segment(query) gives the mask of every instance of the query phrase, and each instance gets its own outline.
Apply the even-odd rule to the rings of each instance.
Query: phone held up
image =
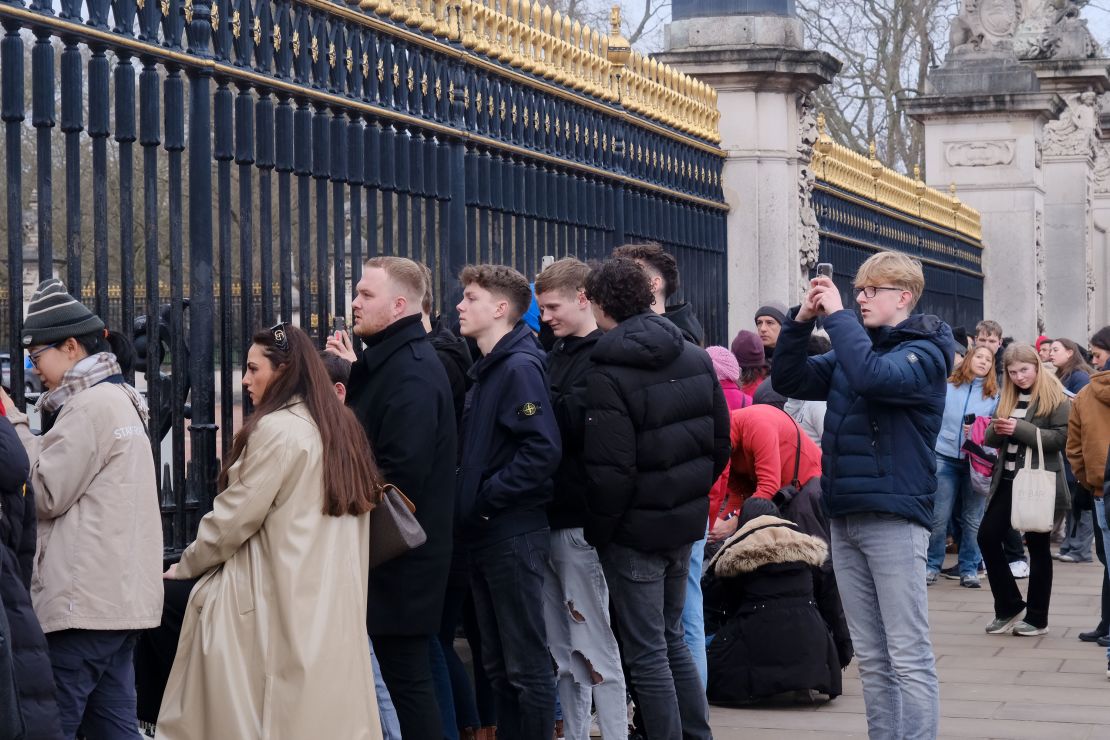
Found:
[[[347,332],[347,327],[346,318],[343,316],[333,316],[331,329],[333,335],[338,332]]]
[[[816,270],[818,276],[828,277],[829,279],[833,279],[833,265],[830,263],[818,263]]]

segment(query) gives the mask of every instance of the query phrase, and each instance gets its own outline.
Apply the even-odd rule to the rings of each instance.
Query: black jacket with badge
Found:
[[[561,440],[555,416],[551,408],[544,365],[545,357],[527,325],[521,321],[499,341],[490,353],[476,362],[469,372],[473,385],[468,393],[463,422],[461,462],[456,482],[456,523],[458,537],[469,547],[483,547],[514,536],[546,528],[548,524],[546,509],[552,495],[552,478],[561,460]]]
[[[613,542],[646,552],[665,551],[695,542],[704,536],[708,514],[708,493],[728,461],[731,452],[728,408],[708,354],[682,338],[680,331],[668,320],[651,312],[627,318],[599,339],[592,355],[595,367],[588,377],[584,457],[589,484],[586,539],[597,548]]]
[[[375,459],[385,480],[400,489],[416,506],[415,516],[428,536],[426,544],[370,571],[367,622],[369,635],[420,635],[438,632],[452,548],[452,514],[457,435],[451,390],[444,367],[430,342],[418,315],[401,319],[370,338],[362,354],[351,368],[347,401],[366,431]]]
[[[28,740],[53,740],[62,736],[55,696],[55,684],[46,639],[33,609],[30,588],[36,545],[37,517],[33,489],[26,483],[29,472],[29,462],[25,450],[14,429],[5,417],[0,416],[0,602],[10,630],[3,648],[10,648],[14,671],[16,696]]]
[[[558,339],[548,357],[548,378],[551,403],[560,429],[562,442],[562,460],[555,476],[554,496],[547,510],[551,529],[585,527],[588,487],[583,456],[584,425],[586,405],[587,373],[593,365],[591,354],[602,334],[601,330],[596,330],[584,337],[567,337]]]

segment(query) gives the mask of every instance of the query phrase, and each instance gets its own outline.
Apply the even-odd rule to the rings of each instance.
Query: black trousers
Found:
[[[371,636],[375,653],[386,685],[398,716],[402,737],[406,740],[438,739],[443,737],[442,721],[431,673],[429,646],[430,635],[418,636]]]
[[[1003,543],[1011,526],[1012,481],[1003,479],[989,503],[978,533],[978,541],[987,570],[987,576],[992,591],[996,618],[1009,618],[1026,608],[1025,622],[1039,628],[1046,627],[1052,583],[1052,562],[1050,546],[1050,533],[1026,532],[1025,538],[1029,553],[1030,567],[1027,601],[1023,599],[1009,566]]]
[[[1100,619],[1096,631],[1104,633],[1110,631],[1110,578],[1104,566],[1102,572],[1101,604]],[[1095,526],[1095,548],[1097,557],[1100,563],[1106,566],[1106,551],[1100,529],[1096,521]]]

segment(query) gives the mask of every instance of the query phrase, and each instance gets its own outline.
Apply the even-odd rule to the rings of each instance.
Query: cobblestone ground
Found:
[[[1107,679],[1105,649],[1077,640],[1078,633],[1094,628],[1098,620],[1101,565],[1096,561],[1092,564],[1054,563],[1054,578],[1048,635],[1037,638],[1021,638],[1010,635],[990,636],[983,632],[992,617],[991,596],[984,578],[982,590],[962,589],[957,582],[942,579],[929,589],[931,632],[941,684],[941,738],[1021,738],[1063,740],[1110,737],[1110,683]],[[827,740],[867,737],[860,683],[854,663],[845,674],[844,696],[817,707],[767,707],[751,709],[711,708],[711,722],[717,740],[791,739],[812,737]]]

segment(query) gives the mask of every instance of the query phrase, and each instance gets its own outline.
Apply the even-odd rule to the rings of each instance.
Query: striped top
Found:
[[[1004,474],[1011,479],[1016,474],[1017,466],[1019,445],[1011,435],[1010,441],[1005,450],[1004,459]],[[1011,418],[1018,419],[1024,419],[1031,399],[1031,393],[1024,392],[1019,395],[1017,404],[1014,410],[1011,414]]]

